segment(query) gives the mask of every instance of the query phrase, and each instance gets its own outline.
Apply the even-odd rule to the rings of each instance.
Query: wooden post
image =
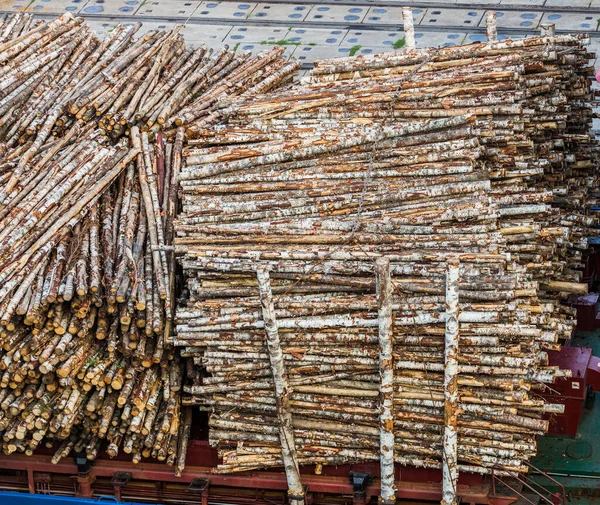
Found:
[[[289,399],[289,388],[287,380],[275,313],[269,274],[267,268],[258,268],[257,274],[263,318],[274,385],[282,455],[288,486],[288,497],[291,505],[304,505],[304,491],[301,480],[297,460],[295,441]]]
[[[380,449],[381,489],[379,501],[385,504],[395,503],[394,446],[393,393],[393,363],[392,359],[393,345],[392,320],[392,287],[390,273],[390,262],[388,258],[381,258],[376,261],[376,286],[378,310],[379,338],[380,397]]]
[[[408,7],[403,7],[402,10],[403,23],[405,36],[405,45],[406,49],[410,50],[415,49],[416,46],[414,30],[414,22],[412,14],[412,8]]]
[[[497,32],[496,13],[493,11],[486,11],[486,31],[487,37],[489,42],[493,42],[497,41]]]
[[[459,295],[458,285],[459,275],[459,259],[450,259],[447,264],[446,287],[446,319],[445,342],[444,371],[444,411],[445,425],[443,441],[443,472],[442,505],[457,505],[457,498],[458,465],[457,458],[457,426],[458,404],[458,367],[459,315],[458,307]]]

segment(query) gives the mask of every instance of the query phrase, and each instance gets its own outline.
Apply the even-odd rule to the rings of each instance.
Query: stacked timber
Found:
[[[511,253],[551,292],[582,291],[576,284],[582,280],[582,251],[587,248],[588,229],[592,222],[588,215],[589,200],[588,191],[596,181],[597,145],[591,132],[593,92],[590,88],[593,54],[585,50],[590,41],[587,35],[562,35],[419,51],[401,54],[317,62],[303,92],[318,95],[334,86],[338,95],[325,110],[305,95],[292,98],[296,109],[288,114],[273,110],[274,117],[341,117],[345,114],[374,119],[386,115],[386,105],[394,99],[394,121],[401,122],[425,118],[450,117],[467,113],[476,114],[476,135],[487,148],[492,189],[491,196],[496,199],[500,209],[502,233],[509,244],[501,249]],[[422,65],[418,72],[419,77],[397,85],[416,65]],[[562,334],[569,338],[572,325]]]
[[[116,27],[104,40],[99,40],[82,19],[68,15],[33,25],[29,15],[6,17],[0,27],[0,205],[0,448],[6,455],[17,451],[32,454],[41,442],[56,449],[55,462],[75,451],[93,459],[104,449],[111,458],[122,452],[131,454],[134,463],[147,456],[175,465],[179,474],[183,469],[191,422],[190,409],[182,409],[180,399],[185,363],[170,343],[175,294],[175,258],[172,250],[173,222],[177,209],[177,180],[185,134],[181,127],[169,138],[160,131],[170,116],[195,103],[194,120],[213,113],[214,96],[233,96],[250,93],[261,82],[260,92],[287,81],[297,66],[281,59],[282,47],[254,57],[226,50],[188,49],[177,28],[170,31],[154,31],[134,40],[138,25]],[[265,88],[263,80],[276,75]]]
[[[181,178],[183,211],[176,222],[175,251],[180,253],[190,295],[186,306],[178,308],[175,344],[200,367],[184,401],[210,411],[210,440],[224,460],[215,471],[230,472],[284,465],[292,494],[298,497],[297,466],[381,460],[383,481],[391,462],[442,469],[456,490],[456,472],[523,472],[536,450],[536,437],[549,428],[544,416],[562,409],[539,398],[534,389],[567,372],[548,366],[546,350],[560,348],[559,340],[570,337],[575,322],[573,310],[562,303],[564,293],[585,291],[579,264],[591,221],[587,215],[588,188],[596,182],[597,145],[590,132],[592,95],[588,80],[591,71],[584,36],[555,36],[436,49],[418,50],[319,62],[301,85],[248,99],[221,100],[221,115],[227,120],[212,128],[190,125]]]
[[[56,441],[63,441],[54,458],[55,463],[74,450],[94,460],[103,441],[110,457],[121,451],[132,454],[134,462],[149,456],[175,463],[180,425],[180,401],[181,367],[164,340],[171,328],[174,268],[166,256],[165,228],[172,219],[172,212],[161,213],[161,209],[173,208],[174,192],[165,184],[181,149],[182,134],[175,144],[174,156],[165,163],[165,146],[159,135],[155,146],[149,145],[147,135],[132,127],[132,148],[126,139],[113,146],[103,144],[100,131],[74,128],[58,149],[50,147],[33,158],[26,185],[2,209],[0,317],[2,348],[0,369],[2,450],[6,455],[19,450],[31,454],[44,439],[50,447]]]
[[[498,209],[489,199],[490,179],[483,167],[482,147],[470,129],[469,117],[458,117],[374,128],[371,124],[329,121],[321,136],[318,125],[302,124],[303,139],[289,123],[279,130],[287,140],[276,139],[253,145],[233,145],[205,155],[232,160],[190,167],[182,173],[184,215],[177,227],[176,250],[181,251],[191,297],[186,308],[179,309],[176,343],[209,374],[188,389],[194,402],[212,411],[210,441],[219,447],[223,460],[217,471],[238,471],[282,464],[273,382],[256,274],[257,268],[267,268],[290,392],[290,403],[299,464],[337,464],[379,459],[378,311],[375,290],[375,260],[384,256],[391,262],[394,383],[394,426],[396,462],[418,466],[440,466],[444,407],[443,393],[446,261],[455,255],[461,260],[460,289],[461,334],[460,375],[460,458],[463,471],[485,471],[491,464],[520,471],[535,451],[534,437],[548,427],[540,417],[549,408],[526,391],[547,372],[545,350],[555,343],[557,334],[537,327],[550,309],[539,302],[537,286],[521,265],[496,252],[502,237],[498,230]],[[249,128],[218,131],[215,140],[249,134]],[[270,167],[261,163],[284,154],[292,157]],[[216,167],[237,167],[226,173],[207,173]],[[302,149],[314,151],[309,157],[299,155]],[[206,170],[204,178],[195,176],[193,171]]]
[[[0,60],[3,64],[0,106],[0,151],[30,142],[35,143],[22,155],[27,161],[45,141],[53,136],[63,136],[75,123],[94,121],[103,133],[114,140],[127,133],[132,124],[156,134],[163,124],[180,125],[219,115],[216,111],[217,97],[251,96],[289,82],[299,64],[282,59],[283,47],[278,47],[253,57],[249,52],[236,53],[225,47],[218,51],[201,46],[195,49],[187,48],[178,26],[170,31],[152,30],[137,39],[133,39],[142,23],[116,27],[101,42],[82,19],[66,14],[48,23],[43,23],[24,33],[18,32],[20,13],[0,24]]]

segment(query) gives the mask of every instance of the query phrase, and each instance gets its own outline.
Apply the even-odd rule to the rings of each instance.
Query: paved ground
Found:
[[[317,0],[313,3],[277,0],[269,2],[170,0],[0,0],[0,12],[30,11],[41,17],[53,16],[68,11],[86,17],[98,32],[105,33],[118,22],[143,22],[142,31],[186,23],[185,36],[190,43],[219,47],[226,44],[239,50],[258,52],[273,44],[285,45],[287,56],[293,56],[304,62],[307,69],[314,59],[388,51],[403,46],[401,5],[413,6],[417,45],[422,47],[458,44],[485,40],[485,11],[491,7],[497,11],[499,38],[537,34],[541,23],[554,23],[558,31],[589,32],[592,36],[593,46],[600,50],[600,0],[405,0],[401,2],[390,0]]]

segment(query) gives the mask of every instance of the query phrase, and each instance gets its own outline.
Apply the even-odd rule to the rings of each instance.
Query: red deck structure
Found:
[[[49,455],[32,456],[14,455],[0,458],[0,489],[69,494],[84,497],[111,495],[121,499],[155,502],[198,503],[205,505],[209,503],[283,505],[287,500],[287,483],[284,471],[259,471],[228,475],[212,474],[211,469],[216,460],[216,452],[204,441],[191,441],[188,464],[181,478],[176,477],[170,467],[159,463],[142,463],[134,465],[127,461],[97,460],[89,468],[83,469],[72,460],[66,460],[55,465],[51,463]],[[376,501],[379,494],[378,463],[323,468],[322,475],[316,475],[312,467],[303,468],[302,482],[307,486],[307,504],[344,504],[361,505]],[[397,499],[417,501],[439,501],[441,497],[441,471],[398,466]],[[515,501],[516,497],[505,494],[494,495],[490,477],[463,473],[460,478],[458,493],[463,502],[475,504],[508,505]]]

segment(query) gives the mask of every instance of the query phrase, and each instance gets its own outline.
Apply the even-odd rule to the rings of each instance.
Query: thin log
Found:
[[[486,13],[486,34],[489,42],[497,42],[497,23],[496,12],[489,9]]]
[[[459,292],[458,288],[460,264],[458,260],[449,260],[446,281],[446,322],[444,360],[444,416],[443,459],[442,505],[456,505],[458,501],[457,493],[458,483],[458,397],[458,381],[459,325],[458,321],[459,311]]]
[[[257,276],[260,294],[260,299],[271,366],[277,409],[281,447],[281,453],[288,483],[288,499],[294,505],[304,505],[304,491],[300,476],[291,412],[289,402],[289,389],[280,342],[268,270],[264,269],[257,269]]]
[[[395,490],[394,451],[394,421],[393,400],[394,396],[393,385],[393,359],[392,354],[393,346],[392,323],[392,286],[390,272],[390,262],[388,258],[379,258],[376,263],[375,272],[376,276],[379,335],[380,409],[379,421],[380,425],[380,452],[381,482],[380,503],[391,504],[396,502]]]
[[[414,21],[411,7],[402,7],[402,11],[403,27],[405,39],[405,46],[408,51],[413,50],[416,46],[416,42],[414,28]]]

